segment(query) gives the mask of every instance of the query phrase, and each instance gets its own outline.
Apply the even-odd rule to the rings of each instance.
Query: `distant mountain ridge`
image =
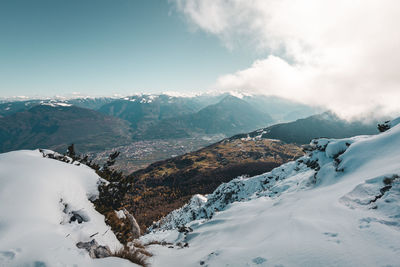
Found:
[[[359,121],[349,122],[341,119],[331,112],[324,112],[326,113],[311,116],[303,119],[299,119],[292,122],[277,124],[251,132],[247,134],[240,134],[232,137],[232,139],[245,138],[276,139],[282,140],[287,143],[308,144],[312,139],[324,137],[331,138],[343,138],[357,135],[374,134],[378,134],[377,126],[377,122],[373,121],[374,122],[364,123]]]
[[[4,152],[13,150],[22,149],[49,148],[60,151],[65,149],[67,144],[74,143],[83,150],[101,150],[107,147],[112,147],[118,144],[122,145],[130,142],[131,138],[131,131],[128,125],[125,121],[109,116],[104,115],[95,111],[74,106],[50,105],[36,105],[30,109],[7,116],[0,119],[0,150]]]
[[[155,138],[165,137],[165,131],[169,131],[172,135],[189,136],[193,133],[212,134],[222,133],[228,136],[241,132],[248,131],[259,127],[265,125],[271,124],[273,121],[270,115],[255,108],[244,100],[231,96],[227,96],[215,104],[209,105],[194,113],[166,119],[162,120],[158,123],[153,125],[140,134],[142,137]]]
[[[322,113],[327,110],[320,107],[316,107],[310,106],[289,100],[278,97],[272,96],[258,95],[256,96],[244,96],[242,99],[249,103],[254,107],[259,109],[259,110],[269,114],[273,118],[274,122],[288,122],[293,121],[300,118],[305,118],[317,114]]]
[[[73,105],[84,108],[95,110],[99,109],[100,107],[110,102],[115,101],[115,98],[100,97],[102,98],[85,98],[63,99],[35,99],[20,101],[13,101],[0,103],[0,117],[4,117],[19,112],[27,110],[35,106],[43,104],[48,105]]]
[[[110,103],[106,104],[99,108],[99,112],[121,118],[130,122],[133,128],[140,128],[142,123],[145,121],[159,121],[163,119],[193,113],[204,107],[196,101],[189,98],[179,98],[162,95],[156,96],[148,95],[146,96],[137,96],[116,100]]]
[[[71,105],[91,109],[101,113],[122,119],[128,122],[133,131],[135,140],[181,138],[209,134],[223,134],[227,136],[248,131],[271,124],[274,120],[269,114],[250,103],[246,100],[235,97],[229,94],[209,95],[204,95],[193,97],[178,97],[167,95],[148,95],[144,94],[120,98],[91,98],[30,100],[9,102],[0,104],[0,117],[6,117],[16,113],[26,111],[38,105]]]

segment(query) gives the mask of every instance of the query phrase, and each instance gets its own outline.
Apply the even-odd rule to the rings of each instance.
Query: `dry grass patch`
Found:
[[[122,258],[131,261],[131,262],[139,265],[144,267],[148,267],[150,266],[147,260],[148,257],[152,256],[152,254],[142,249],[137,249],[133,251],[128,248],[129,247],[125,247],[113,253],[112,256]]]

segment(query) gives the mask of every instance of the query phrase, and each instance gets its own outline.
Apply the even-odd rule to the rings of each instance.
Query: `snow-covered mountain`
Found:
[[[396,125],[400,120],[395,120],[388,124],[392,128],[378,135],[353,137],[344,139],[315,139],[307,148],[308,154],[300,159],[283,165],[265,174],[249,178],[240,177],[222,185],[211,194],[206,196],[195,195],[189,203],[180,209],[174,211],[152,226],[151,232],[141,238],[145,242],[159,242],[167,246],[152,245],[153,266],[400,266],[400,125]]]
[[[153,266],[400,266],[400,124],[400,119],[385,123],[385,131],[377,135],[363,136],[341,139],[317,139],[304,149],[308,151],[307,155],[274,169],[270,172],[250,178],[240,177],[218,187],[213,193],[206,196],[195,195],[187,205],[174,211],[152,226],[149,233],[141,237],[141,241],[155,254],[150,260]],[[122,247],[102,215],[96,211],[91,201],[99,196],[98,186],[102,181],[92,169],[80,163],[71,164],[47,158],[39,150],[31,151],[24,150],[0,154],[0,266],[135,266],[131,262],[115,257],[92,259],[87,251],[79,248],[95,238],[98,245],[96,249],[106,250],[107,246],[111,253]],[[125,216],[119,210],[116,216]]]
[[[0,266],[136,266],[135,264],[119,258],[111,257],[93,260],[86,250],[77,248],[77,242],[87,242],[95,239],[99,245],[108,246],[112,252],[122,247],[114,234],[104,222],[104,216],[97,212],[89,199],[97,198],[100,179],[94,171],[85,165],[69,164],[43,157],[39,150],[31,151],[24,150],[0,154]]]

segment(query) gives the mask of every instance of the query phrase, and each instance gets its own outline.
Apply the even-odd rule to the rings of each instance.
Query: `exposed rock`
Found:
[[[128,219],[130,222],[132,226],[132,232],[133,238],[139,238],[140,236],[140,228],[136,220],[133,215],[129,213],[125,208],[124,211],[123,209],[125,215]]]
[[[76,212],[72,211],[72,215],[69,222],[77,221],[79,224],[85,221],[86,221],[81,215]]]
[[[398,124],[400,123],[400,118],[397,118],[397,119],[385,121],[384,123],[380,124],[379,123],[377,127],[380,132],[384,132],[392,128]]]
[[[390,121],[385,121],[384,123],[380,124],[379,123],[377,127],[380,132],[384,132],[390,129]]]
[[[190,227],[189,227],[182,225],[182,226],[178,228],[178,232],[188,234],[186,233],[193,232],[193,229]]]
[[[108,246],[103,246],[99,245],[95,239],[94,239],[89,242],[78,242],[76,245],[78,248],[85,249],[88,251],[91,258],[101,258],[110,257],[112,253]]]

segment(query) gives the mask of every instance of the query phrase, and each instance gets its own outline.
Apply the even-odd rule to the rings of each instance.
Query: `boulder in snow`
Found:
[[[112,253],[108,246],[102,246],[97,243],[95,239],[92,240],[88,242],[78,242],[76,245],[78,248],[85,249],[88,251],[91,258],[101,258],[110,257]]]

